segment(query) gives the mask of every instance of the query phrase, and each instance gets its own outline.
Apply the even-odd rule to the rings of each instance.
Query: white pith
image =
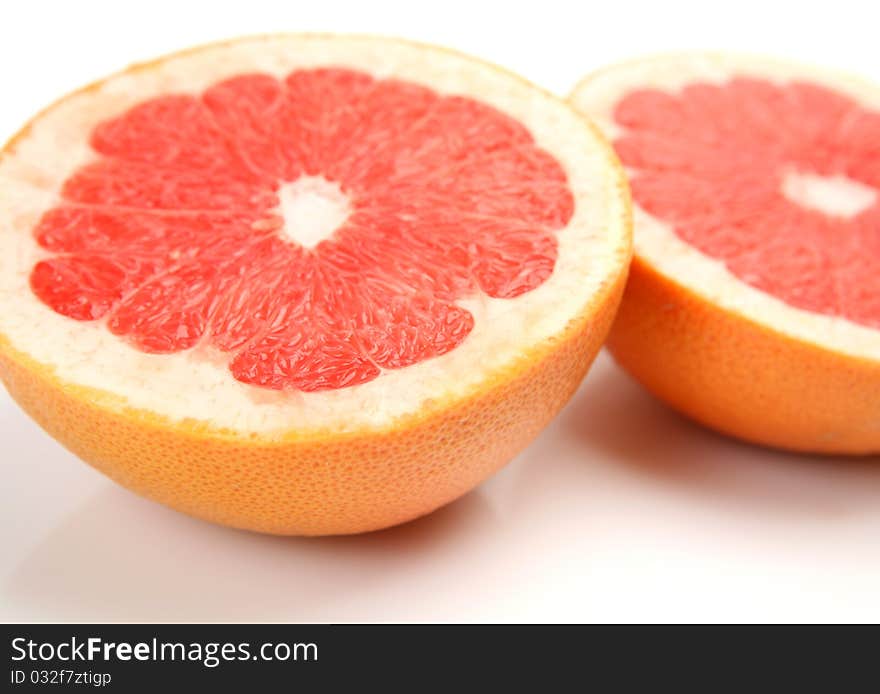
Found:
[[[824,176],[807,172],[791,171],[784,176],[781,188],[786,198],[806,208],[816,210],[831,216],[847,218],[855,216],[868,209],[876,202],[877,192],[871,187],[842,175]]]
[[[302,176],[295,181],[282,184],[278,192],[279,204],[277,212],[281,217],[283,224],[280,231],[283,237],[310,250],[321,242],[331,238],[336,230],[345,222],[350,213],[350,202],[338,183],[328,181],[321,176]]]
[[[645,212],[634,200],[635,235],[634,246],[636,255],[664,275],[725,309],[795,338],[841,353],[874,360],[880,359],[880,332],[848,320],[798,309],[743,282],[730,272],[722,262],[705,255],[679,238],[671,226]],[[572,93],[571,100],[576,107],[592,118],[612,141],[625,131],[614,120],[614,108],[626,94],[637,89],[657,89],[674,92],[693,82],[722,84],[737,76],[755,77],[781,83],[804,80],[827,86],[851,97],[864,107],[880,111],[880,89],[859,79],[831,71],[763,58],[726,54],[678,54],[634,61],[601,71],[581,83]],[[863,185],[848,188],[845,181],[814,181],[797,191],[802,203],[817,208],[858,209],[874,191]]]
[[[573,111],[555,99],[489,65],[437,49],[383,39],[315,37],[253,38],[173,56],[153,65],[109,78],[95,89],[69,97],[38,117],[24,136],[0,160],[0,332],[13,348],[52,368],[63,382],[106,390],[123,397],[126,404],[176,420],[194,420],[240,432],[259,433],[381,427],[432,402],[464,394],[533,347],[557,336],[601,288],[617,276],[626,260],[626,202],[605,146]],[[232,355],[202,346],[173,355],[149,355],[113,336],[101,322],[80,322],[61,316],[40,302],[29,289],[28,278],[32,265],[47,254],[33,242],[32,228],[45,210],[59,202],[59,188],[72,171],[95,157],[86,142],[95,124],[153,96],[173,92],[197,93],[229,75],[258,71],[282,77],[293,69],[327,65],[352,67],[380,77],[395,77],[425,84],[442,93],[467,95],[488,103],[518,119],[565,168],[576,200],[575,214],[566,228],[558,232],[559,254],[553,275],[536,289],[514,300],[496,299],[480,294],[458,302],[473,313],[476,326],[463,343],[447,354],[404,369],[385,371],[375,380],[356,387],[312,393],[270,391],[234,380],[227,366]]]

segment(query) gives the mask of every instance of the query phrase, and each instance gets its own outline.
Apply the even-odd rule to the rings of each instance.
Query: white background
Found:
[[[217,527],[183,516],[128,493],[75,459],[29,421],[5,393],[0,393],[0,620],[316,621],[411,620],[689,621],[693,620],[880,621],[880,459],[844,460],[779,454],[736,443],[696,427],[649,398],[603,355],[572,403],[526,452],[482,488],[428,518],[391,530],[360,537],[311,540],[264,537]],[[310,30],[398,35],[448,45],[507,66],[562,95],[585,73],[613,61],[648,52],[687,48],[736,49],[781,55],[853,70],[880,82],[879,11],[866,2],[604,2],[329,2],[177,2],[5,2],[0,10],[1,140],[57,96],[128,64],[203,41],[251,33]]]

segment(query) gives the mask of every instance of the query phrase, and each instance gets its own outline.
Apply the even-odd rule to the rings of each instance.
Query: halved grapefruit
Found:
[[[577,86],[570,101],[605,129],[630,176],[635,212],[635,257],[622,307],[608,342],[617,360],[652,392],[688,415],[716,429],[755,442],[799,451],[864,454],[880,451],[880,89],[851,77],[772,60],[738,56],[697,54],[651,58],[600,71]]]
[[[524,447],[572,395],[606,335],[622,291],[631,250],[628,192],[622,170],[604,139],[570,106],[496,67],[445,50],[396,40],[357,37],[281,36],[246,39],[191,50],[126,70],[64,98],[36,117],[4,148],[0,168],[0,376],[23,409],[69,449],[126,487],[194,516],[228,525],[279,534],[353,533],[389,526],[429,512],[470,490]]]

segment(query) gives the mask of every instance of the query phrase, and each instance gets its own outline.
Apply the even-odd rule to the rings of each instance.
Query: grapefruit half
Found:
[[[605,129],[631,178],[635,221],[635,256],[629,284],[608,344],[618,362],[657,396],[706,425],[753,442],[801,451],[861,454],[880,452],[880,89],[852,77],[767,59],[731,55],[693,54],[651,58],[606,69],[586,79],[574,90],[570,101]]]
[[[423,515],[467,492],[519,452],[571,397],[605,337],[623,289],[631,251],[629,199],[622,169],[604,139],[572,107],[499,68],[445,50],[391,39],[318,36],[279,36],[244,39],[190,50],[126,70],[65,97],[34,118],[3,150],[0,167],[0,375],[14,399],[53,437],[118,483],[183,512],[226,525],[279,534],[335,534],[374,530]]]

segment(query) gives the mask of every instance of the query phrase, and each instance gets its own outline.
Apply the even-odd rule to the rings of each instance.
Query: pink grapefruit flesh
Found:
[[[690,83],[677,94],[651,89],[632,91],[618,102],[614,119],[626,131],[613,142],[622,162],[633,171],[632,192],[638,205],[653,216],[671,225],[679,237],[711,258],[719,259],[738,279],[797,308],[847,319],[866,326],[880,329],[880,114],[839,91],[806,80],[777,85],[765,79],[737,77],[724,84]]]
[[[473,328],[473,315],[454,301],[480,291],[493,298],[513,298],[535,289],[553,272],[557,250],[555,231],[569,223],[574,203],[564,170],[516,120],[470,97],[444,96],[427,87],[347,69],[294,70],[281,80],[265,74],[237,75],[213,85],[198,96],[170,95],[151,99],[94,128],[90,145],[101,157],[74,172],[63,185],[60,203],[46,213],[35,230],[39,244],[54,255],[34,266],[30,284],[37,296],[54,310],[77,320],[106,320],[108,329],[145,353],[171,353],[207,344],[231,354],[230,370],[238,381],[269,388],[311,391],[349,387],[375,379],[383,369],[400,369],[455,349]],[[322,204],[339,218],[313,246],[298,236],[320,216]],[[296,217],[296,204],[305,207],[303,220]]]

